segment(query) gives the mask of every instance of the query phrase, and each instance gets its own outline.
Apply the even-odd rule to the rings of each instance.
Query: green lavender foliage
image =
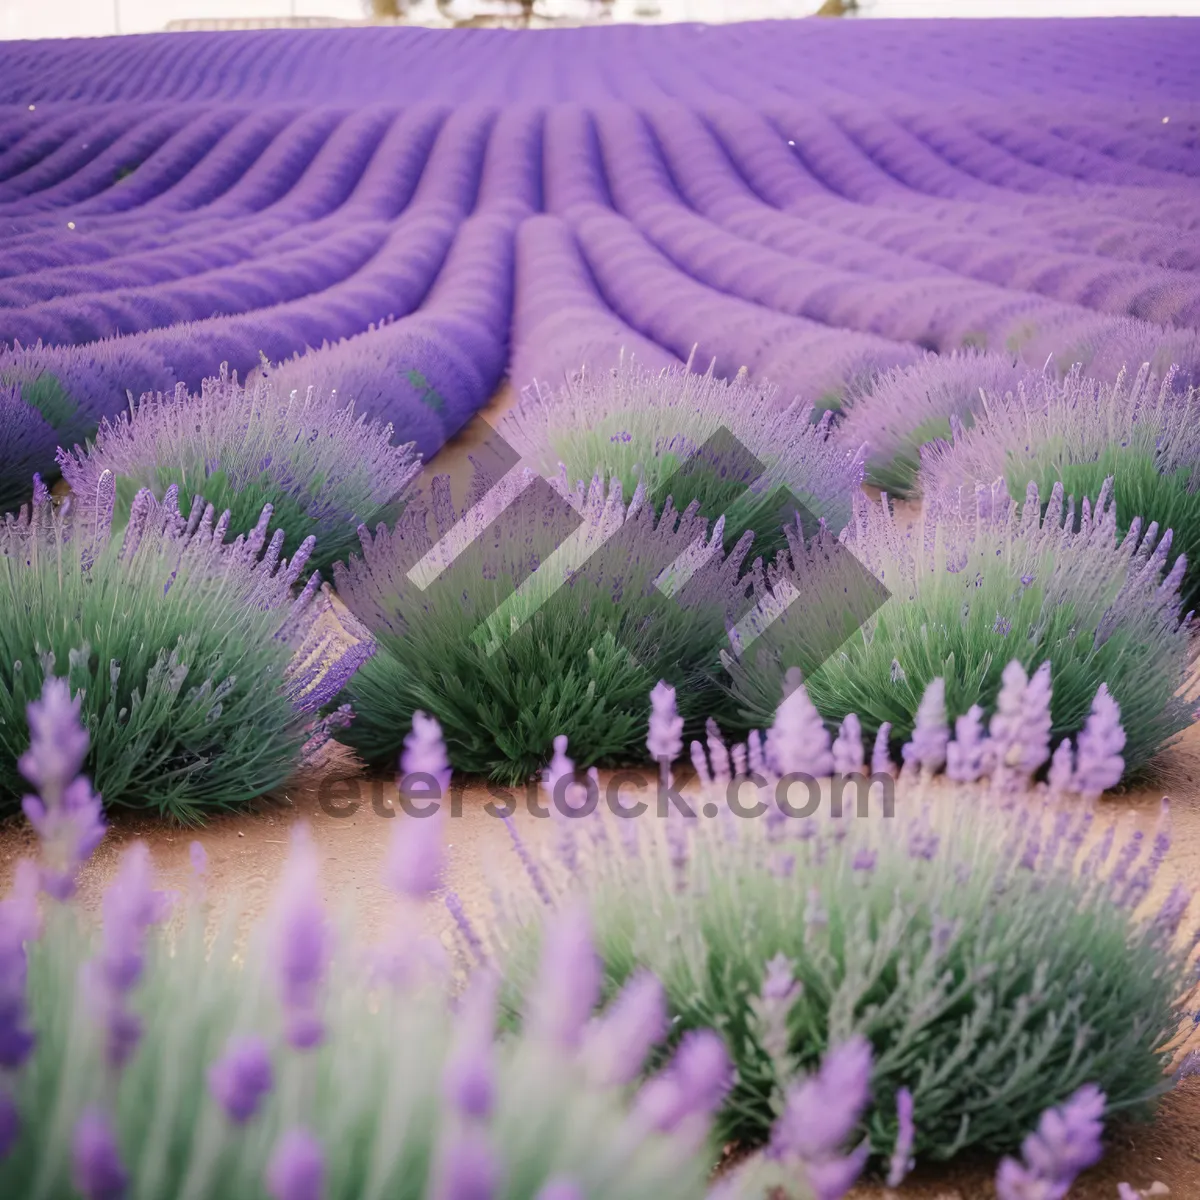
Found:
[[[79,980],[80,966],[100,942],[92,920],[76,906],[50,905],[42,938],[29,946],[29,1005],[38,1046],[14,1083],[23,1130],[11,1153],[0,1162],[0,1196],[47,1200],[78,1200],[71,1179],[71,1131],[83,1108],[99,1104],[113,1123],[118,1147],[131,1178],[130,1195],[188,1200],[263,1200],[265,1167],[282,1132],[300,1122],[316,1136],[326,1156],[324,1200],[424,1200],[437,1194],[432,1178],[439,1153],[452,1153],[462,1128],[444,1102],[443,1073],[458,1027],[451,998],[438,973],[420,968],[424,952],[409,942],[411,978],[393,977],[375,967],[390,960],[387,949],[343,941],[332,959],[321,1003],[328,1036],[318,1049],[301,1053],[284,1045],[266,922],[251,930],[248,945],[238,930],[236,901],[218,918],[192,893],[170,927],[152,931],[132,1006],[144,1027],[137,1051],[118,1076],[105,1063],[103,1014],[95,1010]],[[598,1089],[581,1066],[535,1036],[496,1043],[496,1104],[483,1137],[504,1168],[497,1200],[534,1200],[543,1184],[555,1176],[576,1179],[600,1200],[692,1200],[704,1194],[708,1149],[641,1130],[629,1139],[627,1089]],[[232,1036],[262,1035],[270,1050],[275,1079],[260,1111],[245,1126],[235,1126],[210,1095],[206,1074]]]
[[[1081,730],[1100,684],[1105,682],[1122,710],[1127,777],[1136,775],[1163,746],[1194,720],[1195,706],[1180,695],[1193,659],[1187,624],[1180,622],[1178,593],[1183,560],[1163,579],[1170,539],[1154,537],[1138,523],[1121,539],[1111,483],[1080,514],[1057,482],[1045,500],[1032,484],[1023,504],[1013,502],[1002,483],[970,495],[958,490],[927,498],[922,515],[912,527],[903,529],[887,502],[856,501],[856,520],[837,545],[823,535],[806,544],[796,529],[788,531],[789,551],[768,568],[758,585],[765,612],[783,611],[754,641],[734,639],[722,657],[746,727],[770,725],[787,668],[800,667],[814,705],[830,723],[856,712],[868,737],[889,721],[895,748],[908,738],[925,688],[935,677],[945,677],[947,712],[953,720],[977,703],[991,717],[1006,664],[1016,657],[1030,673],[1043,661],[1052,663],[1054,740]],[[844,548],[890,593],[881,607],[857,604],[867,585],[846,575]],[[777,602],[781,593],[800,597],[785,607]]]
[[[1186,554],[1190,566],[1181,589],[1183,610],[1195,609],[1200,591],[1200,390],[1179,388],[1176,376],[1169,371],[1159,380],[1147,365],[1135,373],[1122,373],[1114,383],[1096,383],[1075,370],[1061,380],[1034,378],[1011,394],[988,393],[974,428],[958,431],[952,442],[928,447],[922,475],[932,489],[1003,477],[1015,495],[1032,479],[1045,496],[1058,480],[1069,493],[1095,502],[1106,479],[1113,479],[1118,531],[1123,535],[1135,517],[1173,531],[1172,555]]]
[[[737,1081],[718,1120],[719,1136],[749,1144],[766,1142],[790,1081],[815,1067],[824,1051],[859,1032],[873,1045],[872,1102],[864,1121],[874,1156],[890,1154],[896,1138],[895,1093],[904,1086],[915,1096],[916,1157],[943,1161],[971,1148],[1001,1152],[1015,1149],[1044,1108],[1091,1081],[1107,1092],[1112,1110],[1143,1118],[1170,1082],[1163,1072],[1184,1043],[1186,996],[1195,978],[1172,926],[1132,906],[1116,848],[1102,867],[1087,861],[1090,815],[1081,806],[1047,813],[1039,799],[1013,804],[972,785],[948,790],[900,780],[893,814],[874,775],[870,793],[862,776],[844,781],[844,816],[832,815],[828,796],[809,817],[739,819],[724,781],[686,794],[694,813],[713,804],[716,819],[622,820],[601,815],[576,821],[581,853],[569,870],[548,848],[535,851],[534,863],[549,909],[526,888],[510,895],[493,950],[505,967],[509,1008],[515,1014],[530,980],[543,915],[582,898],[590,909],[610,991],[646,967],[664,982],[677,1031],[709,1026],[721,1032],[736,1062]],[[761,998],[767,964],[782,954],[798,987],[776,1011]],[[776,804],[775,776],[735,783],[742,811]],[[783,793],[796,811],[808,800],[803,780]]]
[[[597,481],[567,498],[538,478],[507,507],[497,487],[470,529],[469,543],[451,563],[438,556],[456,519],[445,480],[437,481],[427,509],[415,500],[394,530],[363,534],[363,554],[335,567],[337,594],[378,641],[379,652],[357,672],[345,694],[357,716],[342,738],[372,762],[394,761],[416,709],[439,720],[454,769],[511,784],[528,778],[544,765],[554,736],[566,730],[581,766],[643,759],[649,688],[660,678],[676,681],[695,698],[686,714],[696,720],[718,696],[713,683],[727,615],[743,602],[737,571],[750,537],[727,559],[720,552],[720,534],[690,509],[682,515],[670,505],[656,513],[637,494],[626,504],[619,485]],[[680,554],[715,546],[706,566],[678,591],[656,585]],[[429,554],[438,562],[424,588],[412,568]]]
[[[222,526],[215,530],[211,508],[185,525],[171,489],[161,507],[144,493],[124,537],[110,537],[108,526],[57,512],[43,490],[30,511],[0,527],[0,600],[6,616],[0,623],[0,803],[11,812],[25,789],[16,762],[28,745],[25,706],[39,696],[46,674],[63,675],[83,700],[83,719],[92,740],[86,769],[109,806],[127,806],[190,822],[206,811],[240,805],[284,782],[297,765],[312,722],[293,693],[295,660],[328,665],[339,687],[339,646],[311,628],[330,601],[315,592],[294,603],[291,588],[304,556],[278,566],[278,544],[261,559],[266,523],[261,521],[257,548],[251,554],[245,541],[224,544]]]

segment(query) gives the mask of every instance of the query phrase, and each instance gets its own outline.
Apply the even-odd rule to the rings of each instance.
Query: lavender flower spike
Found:
[[[955,782],[977,782],[986,771],[986,758],[987,750],[983,722],[983,709],[978,705],[972,705],[967,713],[957,718],[955,722],[955,738],[946,746],[946,775]]]
[[[871,1048],[866,1039],[859,1036],[825,1054],[819,1073],[790,1087],[784,1110],[773,1130],[767,1153],[770,1157],[803,1165],[816,1200],[837,1200],[850,1188],[864,1166],[869,1148],[866,1141],[846,1157],[840,1149],[854,1129],[869,1098],[872,1057]]]
[[[495,1053],[494,1046],[498,981],[492,972],[476,972],[461,1001],[455,1044],[445,1065],[442,1081],[444,1095],[450,1106],[463,1117],[483,1121],[491,1114],[495,1095]]]
[[[857,714],[849,713],[842,721],[837,736],[832,743],[833,769],[835,774],[845,776],[864,771],[864,754],[861,725]]]
[[[251,1120],[258,1111],[263,1099],[273,1086],[273,1073],[269,1050],[264,1039],[256,1035],[231,1038],[223,1055],[213,1064],[208,1073],[209,1092],[234,1123],[243,1124]]]
[[[889,742],[892,726],[891,722],[883,722],[877,732],[872,751],[871,768],[872,774],[894,774],[894,765],[889,754]]]
[[[1097,798],[1105,791],[1117,785],[1124,771],[1124,760],[1121,754],[1126,738],[1120,720],[1120,708],[1109,693],[1106,685],[1102,683],[1094,699],[1091,712],[1084,727],[1077,736],[1076,762],[1073,783],[1074,789],[1086,798]]]
[[[928,685],[916,714],[912,740],[906,748],[905,761],[910,762],[933,775],[946,763],[948,743],[950,739],[945,706],[945,681],[941,678],[935,678]]]
[[[393,828],[384,864],[384,882],[393,892],[422,901],[437,890],[441,880],[445,856],[444,844],[445,812],[442,802],[449,790],[451,771],[438,721],[417,710],[412,716],[412,730],[406,739],[397,786],[406,809],[404,818]],[[414,799],[424,802],[409,812],[406,805]]]
[[[1037,1131],[1026,1138],[1022,1146],[1023,1162],[1005,1157],[997,1170],[996,1187],[998,1200],[1027,1200],[1031,1197],[1045,1197],[1056,1200],[1066,1196],[1076,1176],[1099,1160],[1102,1154],[1103,1116],[1107,1099],[1098,1088],[1090,1084],[1078,1089],[1060,1108],[1049,1108],[1042,1114]]]
[[[1030,679],[1020,662],[1013,659],[1004,670],[995,713],[989,725],[989,744],[998,769],[1009,779],[1026,780],[1050,757],[1049,742],[1051,728],[1050,705],[1050,661],[1043,662]]]
[[[784,697],[777,710],[774,724],[768,732],[765,745],[766,765],[780,777],[792,773],[806,773],[814,777],[829,776],[835,767],[829,735],[819,714],[802,683],[799,670],[791,667],[785,676]]]
[[[889,1163],[887,1186],[897,1188],[914,1165],[912,1152],[915,1138],[914,1109],[913,1097],[908,1088],[902,1088],[897,1092],[896,1099],[898,1118],[898,1130],[896,1142]]]
[[[310,1049],[323,1041],[324,1027],[318,1012],[319,994],[331,951],[331,936],[319,895],[318,856],[307,825],[299,825],[293,830],[291,848],[274,900],[270,921],[272,942],[270,946],[280,999],[286,1014],[286,1038],[297,1049]]]
[[[623,1086],[633,1081],[641,1070],[651,1049],[667,1032],[666,996],[657,977],[648,971],[641,971],[631,978],[601,1018],[593,1021],[586,1031],[583,1053],[591,1077],[601,1086]]]
[[[325,1170],[325,1157],[320,1145],[313,1136],[303,1129],[296,1128],[289,1131],[281,1137],[268,1163],[266,1174],[266,1189],[272,1200],[321,1200],[324,1194]]]
[[[661,680],[650,693],[651,709],[647,747],[654,762],[660,765],[664,778],[669,774],[670,764],[676,760],[682,751],[682,740],[683,718],[677,713],[675,689]]]
[[[561,1050],[572,1051],[580,1045],[584,1029],[599,998],[601,983],[601,965],[593,944],[590,920],[583,906],[575,906],[562,911],[549,922],[545,930],[538,981],[531,998],[530,1031]]]
[[[39,795],[25,795],[22,806],[41,843],[42,885],[47,893],[64,902],[73,895],[78,867],[89,858],[105,834],[100,797],[92,791],[89,781],[79,774],[89,747],[89,737],[79,720],[80,698],[72,698],[66,680],[49,675],[43,683],[41,700],[29,703],[27,710],[30,729],[30,745],[17,764],[24,776],[39,789]]]
[[[140,1040],[141,1026],[139,1018],[127,1008],[128,997],[140,981],[144,967],[144,940],[149,927],[166,919],[170,906],[169,894],[153,889],[153,873],[146,843],[135,842],[124,853],[118,873],[103,897],[103,924],[100,953],[86,965],[82,980],[96,1017],[105,1026],[107,1058],[112,1067],[120,1068],[128,1061]]]
[[[0,1068],[15,1070],[21,1066],[34,1048],[35,1038],[27,1023],[27,944],[39,937],[40,925],[37,901],[39,874],[36,865],[28,858],[17,862],[11,893],[0,904]]]
[[[87,1109],[77,1121],[72,1140],[72,1181],[77,1192],[86,1200],[123,1200],[129,1189],[129,1176],[122,1163],[112,1128],[107,1118],[95,1109]]]
[[[672,1061],[664,1071],[643,1085],[635,1103],[634,1116],[660,1132],[678,1131],[686,1122],[706,1121],[720,1104],[731,1086],[733,1070],[724,1042],[715,1032],[705,1029],[690,1032],[683,1037]]]

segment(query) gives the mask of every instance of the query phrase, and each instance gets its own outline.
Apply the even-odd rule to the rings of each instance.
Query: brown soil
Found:
[[[95,907],[124,847],[139,837],[150,845],[163,886],[184,889],[190,873],[189,843],[198,840],[208,852],[208,895],[239,905],[247,924],[260,915],[285,858],[290,826],[306,819],[323,857],[323,886],[330,905],[352,907],[358,935],[371,940],[384,932],[397,911],[378,882],[383,852],[396,816],[389,815],[396,788],[390,778],[359,773],[352,756],[338,748],[327,758],[320,775],[312,773],[245,813],[213,818],[200,830],[187,830],[128,813],[112,814],[110,832],[81,876],[81,900]],[[1149,1196],[1169,1195],[1177,1200],[1200,1200],[1200,1078],[1192,1078],[1163,1100],[1153,1125],[1112,1128],[1108,1154],[1100,1167],[1084,1176],[1070,1193],[1072,1200],[1115,1200],[1117,1182],[1126,1181]],[[458,893],[470,918],[484,925],[489,918],[492,880],[520,871],[505,825],[483,810],[491,798],[481,784],[465,789],[461,817],[450,822],[447,886]],[[1194,726],[1163,759],[1159,782],[1171,793],[1173,842],[1157,891],[1164,893],[1180,878],[1200,890],[1200,726]],[[852,1200],[993,1200],[994,1161],[961,1160],[949,1166],[921,1168],[898,1191],[863,1185],[851,1192]],[[1101,807],[1150,832],[1157,821],[1162,790],[1146,790],[1105,800]],[[8,888],[15,859],[34,850],[34,836],[21,821],[0,824],[0,894]],[[456,497],[466,477],[465,456],[487,435],[483,422],[475,422],[435,466],[452,474]],[[428,904],[420,913],[426,930],[450,946],[452,922],[442,904]],[[525,838],[541,838],[548,822],[534,818],[520,804],[515,819]],[[360,800],[354,810],[337,818],[322,809],[318,795],[324,778],[327,806],[346,806],[347,789]],[[493,423],[513,397],[504,391],[483,415]]]

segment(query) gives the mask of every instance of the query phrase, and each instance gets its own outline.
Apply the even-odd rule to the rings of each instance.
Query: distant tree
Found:
[[[824,2],[814,15],[818,17],[841,17],[859,11],[860,7],[859,0],[824,0]]]

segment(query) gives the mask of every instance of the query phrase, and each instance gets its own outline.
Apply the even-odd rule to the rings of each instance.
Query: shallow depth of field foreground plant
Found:
[[[108,1200],[136,1196],[196,1200],[452,1200],[481,1197],[514,1200],[698,1200],[714,1153],[705,1141],[711,1115],[728,1087],[731,1068],[720,1037],[705,1031],[682,1042],[665,1072],[635,1088],[644,1061],[665,1030],[662,996],[655,981],[642,979],[608,1013],[592,1019],[602,982],[586,919],[572,912],[550,930],[523,1036],[497,1040],[495,977],[478,972],[454,1002],[443,947],[416,935],[417,907],[440,882],[442,822],[397,820],[383,881],[396,895],[392,936],[374,948],[346,942],[321,902],[318,855],[305,826],[298,826],[269,913],[241,948],[232,913],[213,930],[206,902],[203,851],[193,846],[194,874],[185,897],[157,891],[146,845],[130,845],[104,898],[100,927],[70,900],[78,855],[65,866],[48,840],[41,863],[20,862],[13,892],[0,906],[0,1053],[0,1195],[28,1200]],[[67,712],[56,742],[38,736],[24,766],[64,833],[73,813],[99,821],[99,801],[78,771],[88,740]],[[437,738],[410,751],[405,770],[437,770],[445,755]]]
[[[124,535],[112,535],[113,476],[99,480],[97,504],[91,510],[56,508],[40,483],[32,506],[0,526],[0,805],[12,806],[20,795],[17,761],[28,745],[24,713],[49,676],[62,676],[81,703],[84,722],[93,738],[87,768],[110,805],[125,805],[194,820],[207,808],[239,805],[281,784],[341,717],[314,719],[371,649],[367,635],[355,642],[332,620],[330,602],[315,573],[298,596],[292,595],[312,545],[307,543],[288,561],[280,559],[283,531],[268,536],[271,511],[267,506],[249,536],[225,542],[228,514],[214,520],[213,507],[195,503],[185,519],[172,486],[160,505],[146,490],[137,495]]]
[[[944,675],[946,708],[955,719],[978,704],[989,717],[996,709],[1005,665],[1015,657],[1029,674],[1048,661],[1053,681],[1052,732],[1055,740],[1081,730],[1101,682],[1119,704],[1126,737],[1125,766],[1132,775],[1195,717],[1195,706],[1179,695],[1196,652],[1189,647],[1190,620],[1180,618],[1179,588],[1187,563],[1182,555],[1165,571],[1173,535],[1135,520],[1124,538],[1119,537],[1111,481],[1078,507],[1056,482],[1045,501],[1032,483],[1018,505],[1001,482],[971,492],[957,489],[926,497],[921,519],[908,530],[899,526],[887,501],[856,500],[856,516],[837,544],[824,534],[805,544],[795,528],[788,529],[788,547],[756,583],[765,630],[749,619],[731,634],[731,651],[722,657],[749,724],[769,724],[788,668],[800,667],[814,704],[829,722],[855,712],[870,737],[886,722],[897,744],[909,736],[928,682]],[[845,627],[845,611],[862,589],[846,594],[837,554],[844,546],[891,594],[857,629]],[[765,622],[782,603],[784,611],[770,623]]]
[[[98,479],[108,470],[116,477],[116,521],[124,525],[135,493],[146,486],[160,499],[173,483],[184,496],[201,495],[219,512],[229,509],[231,534],[249,534],[265,504],[273,505],[274,524],[286,534],[283,551],[290,558],[309,535],[317,537],[311,565],[325,570],[356,545],[356,526],[395,520],[405,491],[420,469],[413,445],[393,446],[391,426],[369,421],[331,392],[281,393],[272,382],[261,380],[243,387],[224,371],[219,378],[205,379],[200,395],[189,396],[183,384],[171,395],[149,393],[113,422],[105,421],[85,448],[59,452],[59,465],[81,504],[93,503]]]
[[[610,990],[646,968],[662,979],[678,1031],[711,1026],[723,1035],[737,1065],[737,1081],[718,1119],[721,1136],[763,1144],[798,1071],[812,1068],[823,1052],[861,1035],[875,1052],[865,1127],[874,1155],[893,1152],[901,1088],[912,1095],[915,1156],[943,1160],[972,1145],[997,1152],[1014,1149],[1043,1108],[1089,1082],[1105,1090],[1111,1110],[1143,1115],[1169,1082],[1165,1072],[1183,1036],[1184,1007],[1195,982],[1177,934],[1191,895],[1178,886],[1156,912],[1141,907],[1170,843],[1165,823],[1150,846],[1094,821],[1088,802],[1059,803],[1065,788],[1095,794],[1121,775],[1119,726],[1112,726],[1103,703],[1077,750],[1056,753],[1049,794],[1018,800],[1041,757],[1021,758],[1039,734],[1011,715],[993,724],[990,740],[1001,763],[989,782],[935,787],[928,774],[948,762],[952,777],[978,781],[984,738],[970,721],[951,739],[936,687],[908,751],[893,814],[848,781],[841,815],[825,799],[816,805],[804,778],[866,771],[859,725],[848,719],[832,742],[801,685],[786,698],[768,735],[728,750],[713,728],[706,749],[693,742],[692,759],[702,784],[687,796],[697,817],[563,819],[555,852],[524,853],[533,888],[514,892],[492,951],[505,963],[511,1000],[526,988],[542,915],[581,901],[589,906]],[[660,696],[648,743],[664,765],[682,751],[678,719]],[[547,778],[565,804],[577,804],[570,763],[561,742]],[[871,768],[878,780],[894,770],[878,745]],[[731,795],[753,819],[733,816]]]
[[[726,625],[746,604],[737,571],[752,535],[746,534],[728,558],[721,552],[721,522],[710,527],[692,505],[682,514],[668,503],[656,513],[641,486],[627,502],[617,480],[606,486],[599,478],[567,499],[531,472],[493,488],[458,520],[444,476],[434,480],[429,507],[414,499],[394,530],[361,531],[362,554],[334,567],[338,595],[378,640],[379,651],[352,680],[346,694],[357,715],[344,738],[373,762],[393,758],[416,709],[439,719],[456,769],[509,782],[527,779],[541,767],[555,735],[565,731],[583,764],[640,757],[649,688],[662,676],[699,690],[714,675]],[[485,488],[482,471],[475,476],[475,500]]]

